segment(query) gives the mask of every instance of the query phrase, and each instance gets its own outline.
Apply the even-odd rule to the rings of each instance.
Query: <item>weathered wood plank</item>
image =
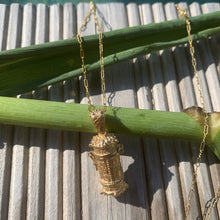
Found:
[[[177,75],[174,61],[169,53],[169,57],[172,59],[167,62],[168,58],[166,54],[168,50],[164,50],[165,54],[161,55],[164,72],[165,79],[166,89],[168,100],[169,111],[182,111],[182,105],[181,101],[179,88],[177,82]],[[189,148],[186,142],[175,141],[176,150],[176,154],[178,159],[179,168],[179,172],[181,183],[182,194],[183,198],[184,206],[186,206],[188,199],[188,192],[189,192],[192,180],[192,176],[193,170],[191,164],[191,156]],[[191,210],[189,214],[189,219],[195,219],[199,216],[201,216],[200,205],[199,206],[198,195],[196,191],[195,192],[192,199],[192,203]],[[167,20],[177,19],[177,14],[176,9],[174,3],[167,3],[165,6],[165,11]],[[167,91],[170,83],[169,94]],[[173,52],[176,48],[172,48]]]
[[[0,151],[0,219],[7,219],[8,215],[9,195],[10,185],[11,165],[12,149],[12,145],[11,141],[13,133],[13,130],[11,126],[7,126],[1,125],[0,128],[0,144],[1,142]],[[0,51],[5,49],[6,47],[7,33],[8,21],[9,11],[7,6],[2,4],[0,4]]]
[[[45,188],[44,184],[45,182],[45,148],[46,134],[44,129],[37,129],[31,128],[30,133],[30,145],[29,154],[28,177],[28,183],[27,206],[27,219],[38,219],[40,220],[44,218],[44,204],[45,194],[44,196]],[[34,39],[35,44],[44,43],[46,40],[45,36],[48,34],[48,10],[47,6],[43,4],[38,4],[36,10],[36,30],[35,34]],[[46,100],[47,96],[46,88],[40,90],[34,91],[33,96],[34,99],[41,99]]]
[[[27,194],[26,196],[27,182],[27,176],[28,166],[27,168],[28,162],[28,144],[29,129],[27,128],[20,127],[16,127],[15,131],[12,158],[11,180],[10,187],[10,199],[9,206],[8,219],[14,219],[12,220],[20,219],[24,219],[26,215],[26,202]]]
[[[71,132],[64,132],[64,143],[63,164],[63,219],[73,219],[80,220],[81,218],[81,201],[80,194],[81,196],[80,187],[80,168],[79,141],[79,134]]]
[[[141,25],[140,15],[138,5],[135,3],[130,3],[125,7],[127,8],[128,22],[129,27],[138,26],[136,25]]]
[[[0,148],[0,219],[8,219],[8,212],[9,200],[10,182],[11,170],[12,150],[12,143],[13,131],[12,126],[5,126],[1,125],[0,128],[0,135],[1,133],[0,140],[1,145]]]
[[[198,48],[201,59],[205,73],[206,78],[209,89],[211,101],[212,101],[213,109],[215,111],[220,111],[220,101],[219,97],[220,91],[220,84],[217,71],[214,60],[208,41],[206,39],[204,40],[200,40],[198,44]],[[198,3],[195,3],[190,6],[190,10],[191,16],[201,15],[200,5],[199,7]]]
[[[163,219],[167,218],[167,214],[164,210],[166,209],[164,189],[163,186],[162,173],[160,163],[160,157],[156,139],[151,139],[145,138],[143,141],[143,149],[145,160],[146,178],[148,191],[146,195],[148,200],[148,204],[146,206],[147,216],[152,219]],[[152,97],[150,87],[149,70],[146,61],[145,57],[134,59],[135,81],[136,87],[138,108],[147,109],[152,109]],[[139,7],[135,4],[132,3],[127,6],[128,14],[129,26],[133,26],[143,24],[143,16],[148,23],[151,13],[147,13],[145,18],[145,13],[142,13],[142,7],[144,8],[148,5],[143,5]],[[158,172],[153,172],[156,170]]]
[[[124,215],[122,219],[149,219],[149,211],[147,202],[146,191],[146,180],[143,159],[142,148],[140,139],[135,137],[128,137],[118,136],[120,141],[125,147],[125,152],[121,157],[121,161],[123,169],[125,173],[125,181],[129,184],[129,189],[117,200],[114,198],[110,198],[109,209],[112,210],[110,217],[112,216],[112,219],[116,219],[120,212],[120,210],[124,210]],[[106,81],[107,97],[112,96],[112,92],[114,94],[113,98],[109,104],[114,106],[127,107],[133,108],[137,107],[137,103],[135,97],[135,90],[134,74],[132,70],[132,64],[128,61],[107,69],[106,70]],[[128,26],[127,15],[126,9],[124,3],[112,3],[106,5],[106,17],[107,23],[111,26],[113,30],[121,28]],[[114,212],[114,207],[118,207],[116,212]],[[124,77],[124,73],[126,73],[126,77]],[[115,12],[120,11],[120,14]],[[136,145],[136,148],[132,147]]]
[[[205,76],[202,65],[201,60],[199,56],[196,56],[197,65],[198,73],[199,80],[201,88],[203,92],[204,101],[206,106],[206,110],[209,112],[210,112],[212,108],[210,99],[210,95],[208,89],[207,82],[205,78]],[[197,83],[196,78],[193,72],[193,68],[191,62],[191,56],[189,50],[189,45],[187,44],[186,48],[185,46],[187,56],[189,61],[188,64],[190,72],[191,72],[191,76],[194,89],[195,95],[197,101],[197,105],[201,107],[202,107],[201,103],[200,96],[199,92],[197,88]],[[197,45],[193,45],[195,46],[195,50],[198,51],[198,49]],[[174,18],[174,15],[172,19],[177,18],[176,15]]]
[[[23,9],[23,13],[22,32],[22,38],[21,47],[29,46],[33,44],[34,44],[35,37],[35,33],[36,15],[36,10],[35,6],[31,3],[27,3],[29,4],[24,5]]]
[[[167,210],[165,193],[163,177],[161,165],[161,161],[160,156],[157,140],[153,139],[144,139],[144,149],[145,159],[147,174],[147,178],[149,198],[149,205],[151,208],[151,220],[162,219],[168,219],[168,215]],[[139,105],[139,109],[140,108],[152,109],[154,104],[152,99],[152,95],[150,89],[152,92],[152,84],[150,78],[150,72],[149,63],[146,64],[146,60],[142,65],[140,71],[139,68],[141,67],[138,67],[139,63],[136,63],[136,82],[137,88],[141,89],[137,96]],[[147,24],[153,22],[153,16],[152,9],[150,4],[142,4],[140,9],[141,19],[142,24]],[[147,68],[144,66],[148,64]],[[141,92],[143,94],[141,97]],[[145,94],[147,95],[145,98]]]
[[[70,219],[76,220],[81,219],[81,215],[80,208],[81,210],[80,185],[80,165],[79,142],[79,134],[71,132],[64,132],[63,143],[64,152],[63,153],[63,219],[69,220]],[[63,8],[63,38],[65,39],[72,38],[76,33],[76,26],[77,22],[76,17],[76,9],[72,3],[66,3]],[[64,101],[69,103],[72,102],[78,102],[78,79],[72,79],[64,82]]]
[[[62,178],[63,174],[62,169],[62,142],[63,136],[61,131],[51,130],[47,131],[46,155],[45,190],[45,219],[49,219],[54,220],[62,219],[63,212],[62,211],[63,196],[62,195]],[[62,39],[63,32],[62,15],[63,17],[62,11],[62,7],[58,3],[54,5],[50,6],[49,15],[49,41],[53,41]],[[54,101],[63,101],[63,91],[62,93],[63,88],[61,83],[48,87],[48,99]]]
[[[220,165],[217,158],[213,154],[208,148],[208,158],[210,171],[213,185],[214,191],[216,194],[219,187],[220,179]],[[219,36],[215,37],[213,37],[209,42],[211,46],[212,50],[212,52],[217,62],[216,61],[216,65],[218,70],[219,77],[220,75],[220,46],[217,41],[218,39],[219,41]],[[220,10],[220,3],[206,3],[201,6],[203,14],[206,13],[208,13]],[[217,207],[219,218],[220,216],[220,203],[217,203]],[[215,107],[213,103],[213,108],[217,108],[217,107],[216,105]]]
[[[13,139],[12,159],[11,177],[10,190],[10,199],[9,204],[8,219],[24,219],[26,216],[27,187],[28,178],[28,156],[29,134],[29,128],[15,127],[14,140]],[[18,4],[12,4],[10,7],[9,23],[7,43],[7,49],[12,49],[21,46],[23,42],[23,38],[25,31],[26,27],[22,26],[22,18],[25,13],[22,14],[22,7]],[[27,16],[24,22],[28,23]],[[31,97],[29,95],[25,95],[22,97]]]
[[[206,150],[203,154],[202,160],[198,170],[197,181],[197,186],[199,194],[200,203],[202,214],[206,213],[207,211],[207,207],[209,207],[210,201],[211,199],[214,195],[213,190],[213,186],[211,177],[210,170],[208,166],[207,155]],[[194,166],[194,168],[196,164],[195,161],[199,154],[199,145],[196,143],[191,143]],[[219,219],[218,214],[216,208],[214,208],[212,212],[211,217],[210,219],[217,220]]]
[[[45,131],[42,129],[36,129],[32,128],[30,132],[30,143],[29,156],[28,177],[28,182],[27,203],[27,219],[39,219],[39,220],[43,219],[44,213],[44,202],[45,194],[44,196],[45,189],[44,185],[45,175],[45,137],[46,139]]]
[[[209,170],[207,166],[206,156],[204,155],[202,159],[202,162],[198,170],[197,180],[197,184],[199,196],[200,203],[202,214],[204,214],[205,210],[205,206],[207,201],[211,198],[213,189],[212,190],[212,186],[210,182],[210,174]],[[191,147],[193,159],[194,166],[195,166],[195,162],[199,152],[199,144],[195,143],[191,143]],[[184,9],[185,8],[189,9],[186,3],[180,3],[179,6]],[[190,98],[192,102],[198,103],[198,100],[195,99],[199,97],[194,96]],[[216,219],[217,219],[216,212],[214,211],[211,218]],[[191,91],[193,94],[193,89],[189,88]],[[190,99],[189,95],[188,97],[187,95],[186,99]],[[195,91],[198,88],[194,88]],[[206,103],[205,103],[206,105],[208,104]],[[207,107],[211,108],[208,106],[207,106]],[[200,74],[202,73],[201,71]]]
[[[35,44],[39,44],[47,42],[49,39],[49,13],[48,6],[44,4],[38,4],[37,7],[36,24],[36,31],[35,40]]]
[[[184,218],[182,201],[178,198],[182,198],[181,192],[179,186],[179,175],[177,165],[176,167],[175,149],[172,141],[166,141],[160,140],[159,142],[160,148],[160,152],[161,156],[164,182],[165,185],[166,199],[169,219],[176,219],[174,218],[182,219]],[[161,65],[159,59],[159,54],[151,54],[149,57],[150,74],[152,85],[152,94],[154,102],[154,108],[157,110],[164,110],[164,111],[168,109],[166,95],[164,85]],[[165,20],[162,4],[160,3],[154,3],[152,6],[153,13],[155,22],[160,22]],[[175,200],[175,205],[174,203]]]
[[[96,220],[106,219],[107,215],[107,197],[99,195],[101,189],[99,179],[99,175],[94,166],[93,161],[89,158],[88,153],[89,149],[88,145],[92,137],[92,134],[80,133],[81,158],[81,188],[82,210],[82,219],[98,219]],[[99,73],[88,74],[89,89],[91,101],[94,104],[101,104],[101,96],[98,94],[101,94],[100,87],[96,86],[96,82],[99,86],[100,84]],[[77,25],[78,31],[81,26],[84,19],[90,7],[88,3],[79,3],[77,6]],[[94,18],[95,17],[91,16],[90,21],[86,26],[85,31],[81,34],[84,35],[95,34],[96,30],[94,22]],[[81,76],[79,79],[80,103],[88,103],[85,95],[85,91],[83,83],[83,79]],[[85,58],[86,56],[86,50],[85,52]]]
[[[218,76],[220,77],[220,43],[219,45],[220,40],[220,36],[214,36],[216,37],[212,37],[210,41],[209,41],[215,61],[218,72]],[[216,11],[220,11],[220,3],[214,2],[210,3],[205,3],[201,5],[202,12],[203,14],[212,12]]]
[[[7,50],[12,49],[19,47],[20,47],[21,39],[21,33],[22,27],[21,29],[22,23],[22,9],[20,5],[16,3],[10,5],[9,23],[8,28],[7,46],[6,47]]]
[[[218,109],[218,100],[217,102],[213,102],[213,100],[216,98],[214,94],[217,94],[220,90],[220,86],[219,81],[214,83],[214,86],[212,82],[210,87],[210,83],[207,78],[207,77],[211,78],[215,78],[209,81],[215,82],[213,81],[218,80],[218,77],[216,69],[213,69],[216,71],[211,71],[209,74],[205,73],[206,75],[206,80],[208,84],[210,96],[210,101],[212,101],[212,103],[212,107],[210,103],[210,108],[207,104],[207,102],[205,102],[206,106],[206,109],[211,109],[212,111],[216,109]],[[206,165],[208,164],[207,160],[205,160],[206,164],[202,164],[203,167],[204,165],[204,169],[207,169],[207,176],[203,177],[200,184],[203,185],[204,183],[203,189],[201,186],[201,190],[204,190],[203,194],[207,195],[207,191],[208,192],[210,197],[214,196],[212,179],[210,178],[213,176],[215,180],[219,179],[219,175],[215,176],[216,172],[214,169],[218,167],[213,167],[209,171],[209,167]],[[203,64],[203,69],[206,70],[205,72],[209,71],[204,65],[204,57],[207,57],[205,58],[210,60],[205,62],[209,62],[209,65],[212,65],[212,68],[215,67],[215,63],[213,58],[209,59],[212,55],[211,52],[209,44],[207,40],[200,40],[198,44],[198,48],[195,49],[201,53],[199,53],[200,57],[204,56],[201,59]],[[201,14],[201,10],[199,5],[197,4],[199,3],[192,3],[190,6],[190,10],[191,16],[195,16]],[[211,218],[216,219],[214,218],[218,219],[219,218],[216,209],[214,209]],[[207,91],[203,89],[203,97],[207,96]],[[207,52],[209,54],[205,56],[201,54],[204,53],[204,48]],[[204,196],[207,200],[205,205],[207,206],[208,200],[211,199]],[[214,184],[217,189],[218,185],[220,184],[216,182],[216,184]],[[209,186],[210,184],[210,190],[207,190],[206,187]],[[210,150],[208,153],[210,159],[211,154]],[[202,46],[203,50],[199,50]],[[202,173],[203,175],[203,171],[202,169]],[[199,57],[199,56],[198,56],[197,61]],[[214,173],[211,172],[213,171]]]
[[[4,50],[6,46],[7,34],[8,22],[9,10],[8,6],[7,6],[4,4],[0,4],[0,51]]]
[[[28,143],[29,129],[27,128],[20,127],[16,127],[15,130],[12,160],[11,180],[10,187],[10,199],[9,206],[8,219],[21,219],[25,218],[26,213],[26,201],[27,173],[28,169],[27,165],[28,159]]]

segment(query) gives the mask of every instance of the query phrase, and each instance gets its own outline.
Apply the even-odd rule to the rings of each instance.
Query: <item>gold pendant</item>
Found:
[[[124,176],[121,165],[120,160],[120,156],[123,152],[123,145],[120,145],[115,135],[113,134],[107,134],[105,130],[105,118],[103,110],[96,110],[89,113],[92,120],[98,131],[98,135],[94,136],[90,142],[89,147],[93,147],[94,150],[89,153],[89,157],[90,156],[94,162],[96,169],[100,175],[100,181],[102,185],[102,189],[101,194],[110,195],[116,197],[123,193],[128,187],[127,183],[124,182]]]

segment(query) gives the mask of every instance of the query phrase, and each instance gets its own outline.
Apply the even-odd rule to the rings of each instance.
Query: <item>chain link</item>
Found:
[[[106,106],[106,96],[105,89],[106,91],[105,86],[105,77],[104,66],[103,49],[103,37],[100,25],[99,26],[98,19],[96,13],[95,6],[93,2],[90,2],[91,6],[95,21],[96,26],[98,30],[99,36],[99,47],[100,63],[100,67],[101,71],[100,69],[101,77],[101,85],[103,97],[103,105]]]
[[[211,216],[212,209],[214,208],[218,201],[220,197],[220,187],[219,187],[217,192],[214,198],[212,199],[211,204],[209,210],[206,214],[205,216],[205,220],[209,220]]]
[[[186,206],[185,207],[185,219],[187,219],[189,215],[190,209],[190,205],[192,198],[193,194],[199,167],[201,162],[201,158],[205,148],[206,136],[207,138],[209,128],[208,121],[208,114],[206,110],[205,109],[204,99],[201,88],[198,75],[197,66],[196,60],[194,55],[195,51],[194,47],[192,43],[193,42],[191,34],[191,26],[189,18],[187,15],[187,10],[181,10],[177,4],[176,7],[180,15],[180,17],[185,19],[186,23],[186,28],[188,36],[188,40],[190,48],[190,52],[192,60],[192,64],[197,85],[198,93],[199,91],[200,100],[202,107],[204,115],[204,119],[203,136],[200,146],[199,154],[196,160],[196,163],[193,175],[191,187],[188,196],[188,201]],[[212,201],[211,206],[204,219],[207,220],[211,217],[210,216],[212,210],[216,204],[218,200],[220,193],[220,186],[216,195]]]
[[[84,80],[84,85],[86,92],[86,96],[88,100],[88,110],[91,111],[92,107],[89,90],[88,89],[89,85],[88,87],[87,71],[85,63],[85,56],[83,47],[83,43],[81,35],[82,32],[88,22],[89,18],[93,12],[96,27],[98,31],[99,37],[99,48],[100,64],[101,84],[102,93],[103,97],[103,101],[104,109],[106,108],[106,94],[105,89],[106,91],[105,84],[105,77],[104,66],[103,47],[103,36],[100,25],[99,26],[98,19],[96,13],[96,9],[94,4],[91,0],[90,2],[90,9],[87,14],[85,18],[82,23],[82,26],[81,26],[77,35],[77,37],[80,47],[80,54],[82,65],[82,69]]]

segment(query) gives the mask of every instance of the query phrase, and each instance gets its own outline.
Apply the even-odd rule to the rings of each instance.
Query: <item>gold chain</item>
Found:
[[[193,194],[199,167],[201,162],[201,157],[204,151],[205,147],[206,138],[208,133],[209,128],[208,123],[208,114],[205,108],[204,99],[201,88],[198,75],[197,66],[196,60],[194,54],[195,52],[194,47],[192,44],[191,27],[190,21],[188,16],[187,15],[187,10],[181,10],[177,4],[176,7],[180,15],[180,17],[185,19],[186,23],[186,27],[188,35],[188,40],[190,47],[190,52],[192,60],[192,65],[194,70],[194,74],[196,78],[197,87],[199,92],[200,100],[204,114],[204,121],[203,134],[203,138],[200,144],[200,148],[198,158],[197,156],[195,168],[193,175],[191,187],[188,196],[188,201],[186,206],[185,207],[185,218],[187,219],[189,215],[190,209],[190,203],[192,199]]]
[[[220,187],[219,187],[217,192],[213,199],[212,198],[211,204],[209,210],[206,214],[205,216],[205,220],[209,220],[210,218],[212,209],[214,208],[218,201],[220,197]]]
[[[203,138],[200,144],[200,149],[199,154],[196,161],[195,169],[193,175],[192,184],[188,196],[188,200],[187,204],[185,208],[186,215],[186,219],[188,218],[190,210],[190,203],[192,199],[193,194],[197,176],[199,165],[200,167],[202,153],[204,152],[206,139],[208,132],[209,128],[208,123],[208,114],[205,109],[204,98],[202,94],[202,91],[199,80],[196,60],[194,54],[195,52],[193,44],[192,46],[191,26],[190,21],[187,15],[187,10],[181,10],[176,4],[176,7],[180,14],[182,18],[185,18],[186,22],[186,27],[188,35],[188,40],[190,47],[190,52],[192,60],[192,65],[194,70],[194,74],[196,78],[197,87],[199,92],[200,100],[204,114]],[[80,55],[82,62],[82,70],[84,78],[84,85],[86,92],[86,96],[88,100],[88,105],[89,105],[88,109],[90,112],[92,106],[89,92],[88,87],[87,71],[85,63],[85,56],[83,46],[83,42],[81,36],[83,29],[86,25],[91,14],[93,13],[95,21],[99,36],[99,51],[100,61],[101,85],[103,96],[103,105],[106,106],[105,80],[104,66],[103,51],[103,38],[101,29],[97,18],[95,6],[92,0],[90,3],[91,7],[82,23],[82,25],[79,30],[77,37],[80,47]],[[210,215],[212,210],[217,203],[220,196],[220,186],[218,191],[211,203],[209,211],[205,214],[205,220],[210,219]]]
[[[93,13],[95,21],[96,26],[98,31],[99,37],[99,48],[100,64],[101,82],[101,86],[103,97],[103,104],[105,108],[106,106],[106,102],[105,83],[105,76],[104,67],[103,48],[103,37],[100,25],[99,26],[98,19],[96,13],[96,9],[94,4],[91,0],[90,3],[90,9],[87,14],[85,18],[82,23],[82,26],[81,26],[77,35],[77,37],[80,47],[80,54],[82,65],[81,63],[84,80],[83,79],[85,89],[86,91],[86,96],[88,100],[88,109],[91,113],[92,104],[91,103],[90,94],[88,88],[87,69],[85,63],[85,55],[83,47],[83,41],[81,35],[82,32],[86,25],[91,14],[92,13]]]

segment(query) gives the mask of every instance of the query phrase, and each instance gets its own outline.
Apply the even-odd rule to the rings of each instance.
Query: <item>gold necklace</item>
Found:
[[[103,38],[101,29],[99,25],[97,17],[94,3],[90,2],[91,7],[87,14],[77,35],[78,40],[80,48],[80,55],[82,63],[82,70],[84,78],[84,86],[86,91],[86,95],[88,102],[88,109],[91,119],[98,131],[97,135],[93,137],[89,145],[94,150],[90,152],[89,155],[93,161],[96,168],[100,175],[100,181],[102,185],[102,189],[101,193],[107,195],[118,196],[125,191],[128,187],[124,180],[124,176],[121,165],[119,155],[123,153],[123,146],[119,144],[119,143],[115,135],[106,133],[105,126],[105,118],[106,104],[105,81],[104,65],[103,52]],[[83,43],[81,35],[83,29],[86,25],[91,14],[93,13],[95,21],[96,26],[98,30],[99,36],[99,48],[101,76],[101,83],[103,98],[103,109],[93,110],[94,109],[91,102],[88,86],[87,71],[85,63],[85,56],[83,47]]]
[[[186,28],[188,36],[188,40],[190,47],[190,52],[192,60],[192,64],[194,72],[194,74],[196,78],[197,87],[199,94],[203,112],[204,114],[203,138],[200,144],[199,154],[196,160],[196,164],[194,172],[191,186],[190,190],[188,194],[188,201],[185,207],[185,219],[188,219],[189,214],[190,210],[190,204],[193,194],[197,176],[199,166],[200,166],[201,161],[201,157],[204,151],[209,128],[208,119],[208,114],[205,108],[204,99],[202,92],[201,86],[199,80],[196,60],[194,54],[195,53],[194,46],[192,45],[191,26],[189,17],[187,15],[187,10],[181,10],[177,4],[175,5],[180,15],[180,17],[185,19],[186,23]],[[216,194],[212,200],[211,203],[210,207],[208,211],[205,215],[204,220],[209,220],[210,218],[211,212],[214,207],[217,203],[220,196],[220,185]]]

